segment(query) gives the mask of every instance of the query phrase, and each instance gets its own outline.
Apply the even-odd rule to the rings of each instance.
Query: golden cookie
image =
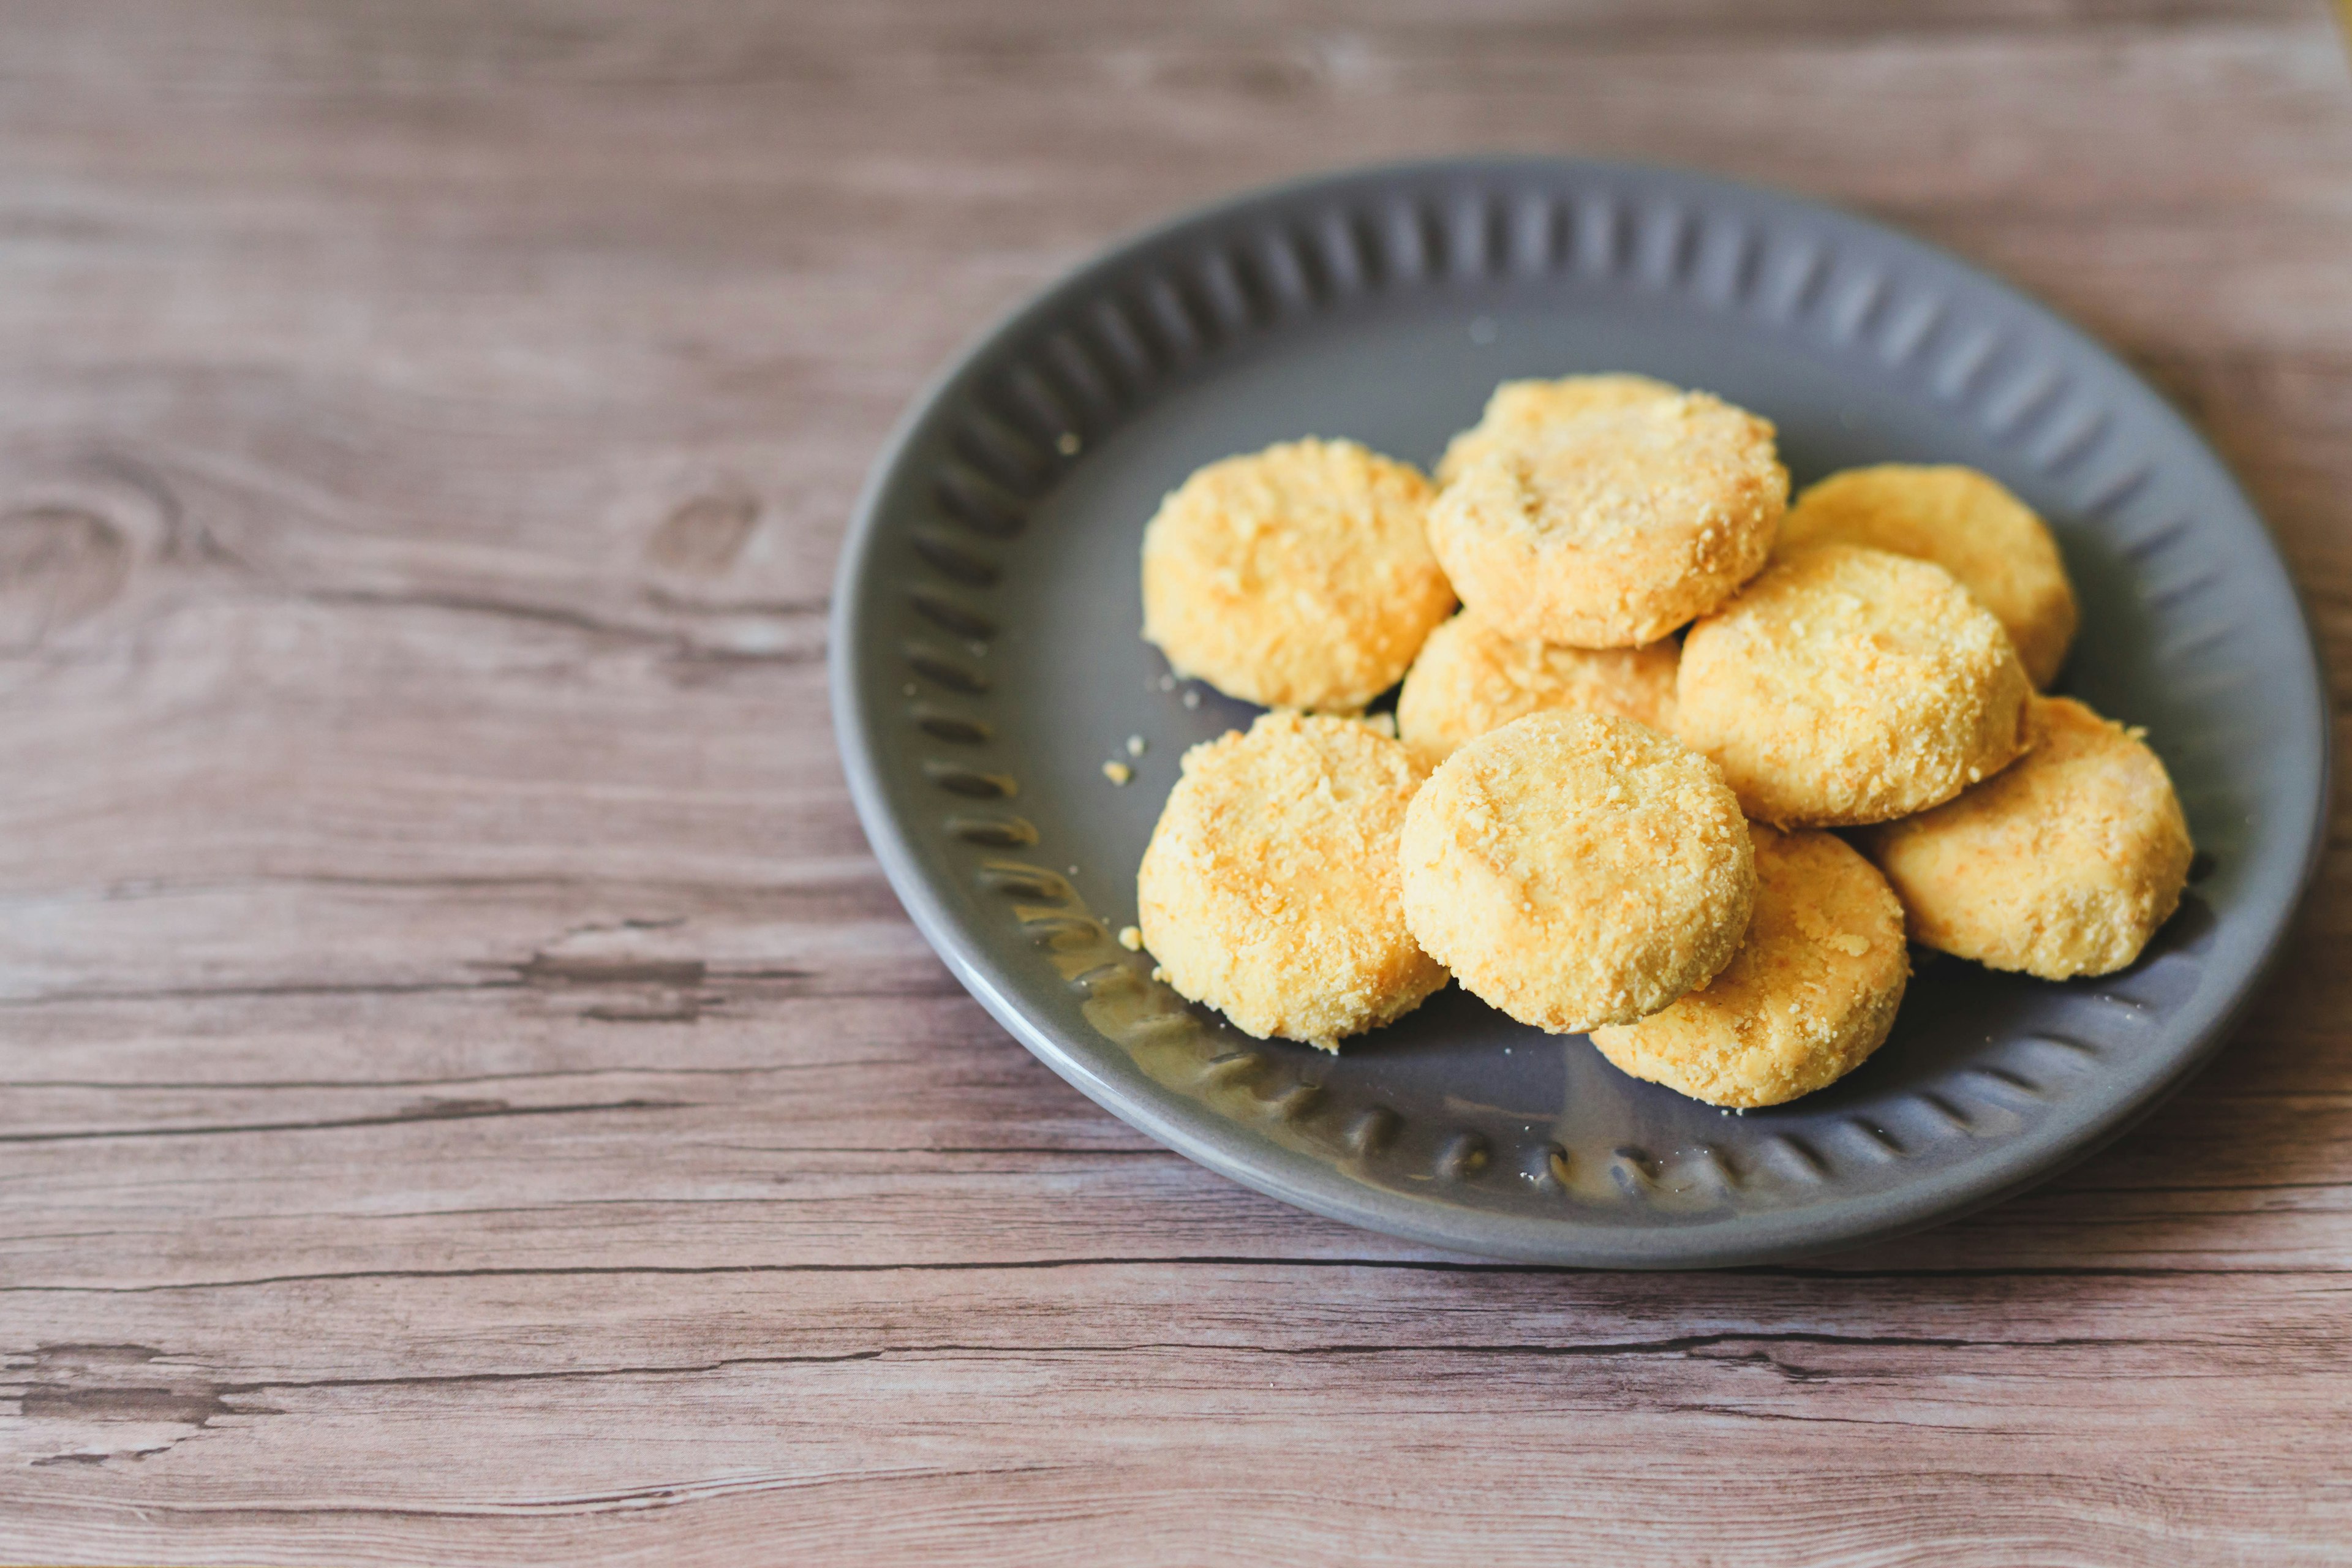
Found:
[[[1895,1018],[1909,973],[1903,910],[1884,878],[1862,856],[1832,835],[1811,830],[1784,835],[1766,825],[1752,826],[1759,889],[1745,942],[1711,983],[1635,1024],[1594,1029],[1592,1042],[1610,1061],[1630,1074],[1718,1107],[1757,1107],[1783,1103],[1826,1086],[1853,1069],[1884,1042]]]
[[[1416,470],[1351,442],[1307,439],[1207,465],[1166,498],[1146,530],[1142,556],[1144,637],[1160,647],[1177,674],[1203,679],[1228,695],[1270,706],[1348,711],[1358,709],[1402,678],[1429,632],[1453,611],[1455,597],[1427,545],[1424,524],[1431,487]]]
[[[1432,632],[1404,682],[1395,712],[1401,738],[1433,767],[1462,743],[1531,712],[1563,707],[1612,715],[1670,731],[1679,647],[1671,640],[1631,649],[1579,649],[1506,639],[1465,611]]]
[[[1143,858],[1138,881],[1140,936],[1178,993],[1220,1009],[1238,1027],[1255,1037],[1281,1037],[1335,1050],[1339,1038],[1392,1022],[1446,983],[1446,972],[1414,942],[1402,914],[1396,845],[1406,809],[1426,773],[1402,744],[1353,720],[1276,711],[1261,715],[1245,736],[1235,731],[1189,751]]]
[[[1930,563],[1853,546],[1827,545],[1801,552],[1769,569],[1722,611],[1699,622],[1685,637],[1677,681],[1675,727],[1682,738],[1717,762],[1749,816],[1784,826],[1855,825],[1886,820],[1937,805],[2008,764],[2022,750],[2030,685],[2006,631],[1947,571]]]
[[[1501,383],[1492,395],[1477,425],[1454,436],[1433,472],[1439,486],[1448,484],[1476,458],[1502,447],[1527,444],[1549,427],[1591,413],[1681,395],[1678,388],[1661,381],[1630,373],[1570,376],[1553,380],[1517,380]]]
[[[1405,920],[1423,948],[1478,996],[1517,1019],[1557,1034],[1638,1019],[1714,977],[1738,947],[1756,892],[1756,871],[1748,827],[1715,765],[1667,735],[1622,719],[1558,710],[1528,715],[1464,745],[1438,767],[1407,810],[1401,846]]]
[[[2129,965],[2179,904],[2193,851],[2185,818],[2163,764],[2137,735],[2069,698],[2035,699],[2031,716],[2033,747],[2017,763],[1940,807],[1873,830],[1864,843],[1907,910],[1913,941],[1994,967],[2053,979],[2110,973]]]
[[[1776,552],[1781,556],[1821,542],[1860,545],[1934,562],[1952,574],[2008,630],[2034,686],[2046,688],[2062,665],[2078,624],[2077,602],[2054,540],[2042,520],[1998,481],[1972,468],[1889,464],[1839,472],[1804,490],[1783,521]]]
[[[1654,641],[1721,604],[1763,565],[1783,511],[1788,485],[1769,423],[1701,392],[1628,402],[1544,426],[1526,441],[1503,441],[1463,466],[1430,510],[1429,543],[1465,605],[1504,636],[1583,647],[1634,647]]]

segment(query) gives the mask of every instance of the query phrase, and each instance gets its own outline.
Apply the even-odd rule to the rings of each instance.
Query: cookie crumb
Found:
[[[1144,739],[1139,735],[1131,735],[1125,741],[1125,750],[1129,757],[1139,758],[1146,753],[1147,744]]]
[[[1151,978],[1155,983],[1167,984],[1171,978],[1169,971],[1162,965],[1156,965],[1151,973]]]
[[[1175,679],[1172,675],[1163,674],[1158,679],[1157,684],[1159,689],[1164,692],[1172,691],[1175,688]]]
[[[1080,451],[1082,443],[1079,437],[1074,432],[1065,431],[1055,440],[1056,450],[1065,457],[1074,457]]]
[[[1141,952],[1143,944],[1141,933],[1138,926],[1128,925],[1121,928],[1118,933],[1118,941],[1122,947],[1130,952]]]
[[[1183,706],[1188,709],[1197,709],[1200,705],[1200,696],[1197,690],[1187,689],[1184,693],[1182,699]]]
[[[1133,769],[1127,764],[1114,760],[1106,762],[1102,767],[1103,773],[1113,784],[1122,786],[1129,783],[1133,776]]]

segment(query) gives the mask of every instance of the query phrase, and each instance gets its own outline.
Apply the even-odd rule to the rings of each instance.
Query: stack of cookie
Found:
[[[1144,631],[1176,670],[1271,711],[1187,755],[1139,870],[1140,933],[1171,984],[1252,1033],[1322,1046],[1394,1020],[1452,978],[1510,1016],[1554,1033],[1584,1032],[1621,1068],[1721,1107],[1774,1105],[1822,1087],[1860,1064],[1889,1034],[1909,973],[1906,942],[2052,979],[2125,967],[2178,904],[2191,853],[2185,821],[2162,765],[2139,737],[2068,699],[2042,697],[2075,632],[2076,601],[2043,522],[1991,479],[1966,468],[1888,466],[1832,475],[1790,505],[1770,424],[1717,398],[1632,374],[1505,384],[1428,479],[1352,442],[1299,441],[1208,466],[1169,497],[1145,533]],[[1360,715],[1402,679],[1391,731]]]

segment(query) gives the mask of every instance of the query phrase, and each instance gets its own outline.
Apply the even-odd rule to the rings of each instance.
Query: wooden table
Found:
[[[2190,409],[2247,479],[2297,569],[2334,659],[2352,642],[2352,73],[2318,0],[1628,0],[1156,8],[1061,0],[817,5],[26,2],[0,14],[0,1562],[2352,1562],[2352,861],[2339,837],[2290,956],[2233,1048],[2157,1121],[2041,1193],[1908,1241],[1787,1268],[1663,1278],[1553,1272],[1443,1257],[1286,1210],[1163,1152],[1077,1097],[998,1030],[928,952],[879,876],[844,793],[824,697],[826,594],[850,499],[887,426],[929,371],[998,310],[1125,229],[1230,188],[1344,162],[1468,148],[1596,151],[1702,165],[1857,206],[2006,272],[2118,345]]]

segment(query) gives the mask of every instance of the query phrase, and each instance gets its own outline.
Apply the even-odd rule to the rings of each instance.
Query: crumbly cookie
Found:
[[[1685,637],[1677,680],[1675,727],[1682,738],[1717,761],[1749,816],[1783,826],[1861,825],[1903,816],[1940,804],[2010,763],[2022,751],[2030,683],[2004,628],[1948,572],[1934,563],[1853,546],[1826,545],[1801,552],[1769,569],[1720,612],[1699,622]]]
[[[1784,509],[1788,485],[1769,423],[1701,392],[1630,401],[1543,426],[1526,440],[1502,440],[1462,467],[1429,510],[1429,543],[1465,604],[1505,636],[1588,648],[1647,645],[1721,604],[1763,565]]]
[[[1354,720],[1275,711],[1260,716],[1246,735],[1235,731],[1190,750],[1144,855],[1138,879],[1140,936],[1178,993],[1217,1008],[1250,1036],[1301,1040],[1332,1051],[1340,1038],[1392,1022],[1446,983],[1446,972],[1414,942],[1402,916],[1397,854],[1400,827],[1426,771],[1401,743]]]
[[[1666,383],[1633,374],[1603,374],[1540,380],[1517,380],[1501,383],[1492,394],[1477,424],[1454,437],[1433,472],[1440,487],[1449,483],[1475,459],[1503,447],[1527,444],[1549,427],[1593,412],[1677,397],[1681,390]]]
[[[1660,730],[1670,730],[1679,647],[1670,639],[1636,649],[1578,649],[1505,638],[1465,611],[1433,631],[1405,679],[1395,711],[1400,736],[1433,767],[1461,744],[1531,712],[1564,707],[1630,719]]]
[[[1179,676],[1202,679],[1228,695],[1269,706],[1345,711],[1358,709],[1402,678],[1427,635],[1454,608],[1454,595],[1427,544],[1424,518],[1432,489],[1419,471],[1350,442],[1307,439],[1207,465],[1168,496],[1146,529],[1142,555],[1144,638],[1159,647]]]
[[[1527,716],[1465,744],[1438,767],[1408,808],[1400,847],[1405,919],[1421,946],[1479,997],[1521,1021],[1556,1034],[1642,1018],[1710,979],[1731,959],[1746,929],[1757,885],[1748,826],[1716,766],[1669,736],[1626,720],[1558,709]]]
[[[2079,622],[2076,599],[2055,542],[2042,520],[1998,481],[1972,468],[1887,464],[1836,473],[1804,490],[1784,518],[1775,554],[1783,555],[1821,543],[1851,543],[1934,562],[1952,574],[2009,630],[2029,678],[2038,689],[2049,685],[2063,663]]]
[[[1708,984],[1636,1023],[1594,1029],[1591,1040],[1608,1060],[1628,1073],[1716,1106],[1746,1108],[1780,1104],[1824,1087],[1856,1068],[1884,1042],[1895,1017],[1909,976],[1903,910],[1884,878],[1861,855],[1831,834],[1811,830],[1784,835],[1760,823],[1752,827],[1759,891],[1745,942],[1727,965]]]
[[[2193,852],[2185,817],[2162,763],[2135,731],[2105,720],[2077,700],[2036,698],[2031,716],[2033,746],[2020,762],[1940,807],[1873,830],[1864,841],[1906,909],[1912,941],[1997,968],[2053,979],[2107,973],[2129,965],[2179,903]]]

